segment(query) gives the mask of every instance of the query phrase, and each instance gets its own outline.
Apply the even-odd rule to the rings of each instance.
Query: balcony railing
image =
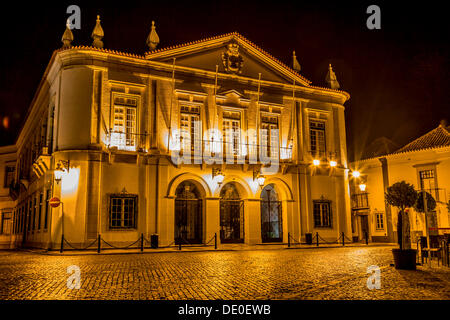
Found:
[[[280,161],[292,161],[292,146],[287,147],[271,146],[265,146],[257,144],[245,143],[239,143],[224,141],[219,141],[196,139],[195,140],[179,138],[179,140],[172,141],[170,147],[171,154],[175,153],[180,156],[185,156],[187,155],[192,157],[201,156],[205,154],[221,157],[224,161],[227,159],[242,159],[248,162],[257,162],[272,161],[276,159]]]
[[[112,131],[108,133],[107,132],[104,143],[109,147],[117,147],[118,150],[135,151],[140,150],[141,146],[145,146],[145,141],[147,134],[127,133],[116,131]]]
[[[181,137],[171,137],[169,144],[170,153],[173,154],[175,152],[180,156],[188,154],[193,158],[200,154],[201,158],[205,154],[211,154],[214,156],[220,156],[223,160],[232,158],[237,159],[244,159],[247,161],[272,161],[276,159],[280,161],[292,161],[292,145],[287,147],[277,146],[264,146],[259,144],[245,143],[237,143],[224,141],[197,139],[192,140]],[[145,144],[147,134],[138,134],[118,132],[114,131],[106,134],[104,142],[108,147],[115,147],[119,150],[136,151],[141,149]]]

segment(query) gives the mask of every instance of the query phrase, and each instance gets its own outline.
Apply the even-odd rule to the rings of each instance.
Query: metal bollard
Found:
[[[365,235],[366,245],[368,245],[368,233],[366,230]]]
[[[290,234],[288,231],[288,249],[290,246]]]
[[[319,244],[319,235],[317,231],[316,233],[316,245],[318,248]]]
[[[217,249],[217,234],[216,232],[214,237],[215,245],[215,249]]]
[[[61,242],[60,253],[63,253],[63,249],[64,235],[62,234],[61,238]]]
[[[345,235],[343,231],[342,234],[342,245],[345,246]]]
[[[181,237],[178,238],[179,244],[179,250],[181,250]]]
[[[140,246],[141,252],[143,252],[144,246],[144,240],[143,233],[141,233],[141,237],[140,241],[141,239],[140,243],[141,241]]]
[[[101,236],[102,235],[98,234],[98,244],[97,253],[100,253],[101,249]]]

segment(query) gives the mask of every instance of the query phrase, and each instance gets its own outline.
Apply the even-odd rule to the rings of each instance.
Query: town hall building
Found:
[[[330,88],[316,87],[299,73],[300,67],[294,53],[292,66],[287,66],[236,32],[166,48],[158,49],[159,39],[153,22],[147,42],[149,50],[144,56],[102,48],[104,34],[98,17],[92,36],[94,40],[91,46],[72,46],[73,34],[68,26],[62,38],[63,46],[52,54],[15,145],[0,148],[1,183],[0,208],[3,223],[0,244],[4,247],[31,247],[58,250],[62,236],[75,247],[85,246],[101,235],[102,239],[117,246],[131,244],[142,235],[147,239],[158,234],[160,246],[174,245],[177,240],[187,244],[206,244],[217,234],[219,244],[232,243],[258,244],[269,243],[305,242],[308,235],[319,233],[323,239],[334,241],[344,233],[349,238],[352,234],[344,109],[350,94],[340,90],[331,64],[326,78]],[[53,209],[48,200],[58,197],[63,204]]]

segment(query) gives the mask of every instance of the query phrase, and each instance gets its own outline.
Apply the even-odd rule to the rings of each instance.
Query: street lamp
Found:
[[[332,160],[333,161],[330,161],[329,165],[330,163],[330,167],[336,167],[337,166],[337,162]]]
[[[70,165],[69,161],[61,160],[59,160],[56,165],[56,167],[54,171],[55,180],[58,184],[62,179],[63,173],[65,172],[69,172],[70,166]]]
[[[217,178],[217,184],[220,186],[223,182],[224,178],[224,174],[222,172],[220,168],[212,168],[212,178],[213,180],[216,176]]]
[[[315,166],[319,166],[320,164],[320,160],[318,159],[314,159],[313,162],[314,167]]]
[[[262,190],[263,186],[264,188],[265,181],[265,177],[263,175],[259,175],[257,179],[258,181],[258,183]]]
[[[359,173],[361,172],[354,170],[356,171],[352,171],[352,176],[355,178],[359,178],[361,174]]]
[[[360,190],[363,192],[366,190],[366,184],[362,183],[359,185]]]

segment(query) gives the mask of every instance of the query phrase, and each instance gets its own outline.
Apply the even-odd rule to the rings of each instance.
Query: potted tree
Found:
[[[403,269],[416,270],[416,250],[412,249],[411,250],[409,217],[406,209],[413,207],[415,205],[418,195],[413,186],[403,181],[394,184],[388,188],[385,194],[385,198],[388,204],[398,208],[397,231],[397,236],[399,245],[399,249],[392,249],[396,269]]]

